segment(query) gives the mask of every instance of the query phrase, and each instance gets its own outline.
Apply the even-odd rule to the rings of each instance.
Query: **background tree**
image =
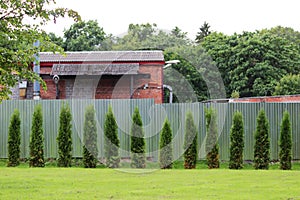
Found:
[[[172,169],[173,159],[172,137],[172,132],[170,124],[167,118],[164,123],[163,128],[161,132],[160,139],[160,151],[159,156],[160,168],[163,169]]]
[[[64,39],[65,37],[64,47],[65,51],[91,51],[97,49],[105,38],[105,33],[96,20],[90,20],[88,21],[80,21],[71,25],[71,27],[65,31],[64,32]]]
[[[196,43],[201,43],[204,39],[204,38],[210,34],[211,34],[210,27],[210,25],[205,21],[203,25],[199,28],[200,30],[201,31],[197,32],[196,39],[195,38]]]
[[[39,80],[45,87],[45,84],[39,76],[33,72],[31,64],[35,60],[34,55],[41,51],[62,51],[57,46],[50,41],[46,33],[42,30],[42,26],[52,20],[56,23],[57,18],[67,16],[71,17],[77,21],[81,19],[78,13],[70,9],[62,8],[49,9],[51,4],[55,4],[54,0],[45,1],[35,0],[30,1],[10,0],[0,1],[0,68],[1,73],[0,76],[0,83],[1,87],[0,92],[0,101],[3,99],[7,99],[9,94],[11,94],[10,88],[15,86],[19,80],[27,79],[28,81]],[[38,40],[40,41],[40,47],[34,47],[33,43]]]
[[[219,160],[219,151],[218,138],[218,134],[217,117],[215,109],[211,108],[210,108],[205,111],[206,123],[206,143],[205,147],[206,151],[206,158],[208,166],[209,169],[218,168],[219,168],[220,163]]]
[[[9,127],[8,138],[8,161],[7,166],[10,167],[14,167],[19,165],[20,161],[20,154],[21,134],[21,128],[20,126],[21,122],[20,117],[19,110],[16,109],[12,115],[11,118]]]
[[[269,168],[270,156],[270,150],[269,131],[269,123],[264,110],[260,110],[260,111],[257,118],[257,125],[255,133],[255,137],[254,156],[254,165],[255,169],[267,169]]]
[[[283,118],[281,123],[280,132],[280,144],[279,142],[280,150],[279,154],[280,164],[280,169],[286,170],[290,170],[292,168],[292,164],[291,162],[292,158],[291,153],[292,155],[292,139],[291,126],[289,112],[287,111],[285,111],[283,115]]]
[[[84,123],[84,127],[83,132],[84,130],[83,141],[84,145],[83,146],[83,163],[85,168],[96,168],[97,162],[98,151],[97,144],[97,130],[95,118],[95,111],[93,105],[91,105],[86,107]]]
[[[35,106],[35,107],[33,115],[31,132],[30,139],[30,143],[29,148],[30,146],[30,151],[29,166],[32,167],[43,167],[45,166],[44,155],[44,137],[42,109],[41,105],[40,105]]]
[[[296,74],[290,74],[283,76],[277,84],[275,88],[274,95],[289,95],[300,94],[300,74],[294,75]]]
[[[142,120],[140,115],[138,107],[136,107],[133,114],[133,122],[131,128],[131,167],[134,168],[145,168],[146,166],[145,146],[145,143],[143,125]]]
[[[58,161],[58,166],[61,167],[71,167],[72,157],[72,126],[71,122],[72,118],[70,107],[66,104],[65,106],[63,103],[60,114],[59,127],[59,131],[57,139],[58,145],[58,156],[59,154]]]
[[[118,136],[118,126],[115,119],[111,106],[109,106],[109,108],[105,118],[104,129],[104,134],[105,138],[104,143],[104,150],[106,161],[106,166],[110,168],[115,168],[119,167],[120,160],[119,153],[119,148],[120,144]]]
[[[235,111],[233,118],[233,122],[232,126],[230,130],[230,155],[229,168],[232,169],[242,169],[243,167],[243,159],[244,139],[244,127],[243,116],[241,112],[237,111],[236,113]]]
[[[185,130],[184,149],[184,168],[187,169],[193,169],[196,167],[197,155],[197,129],[194,123],[193,116],[191,112],[188,112],[186,115]]]

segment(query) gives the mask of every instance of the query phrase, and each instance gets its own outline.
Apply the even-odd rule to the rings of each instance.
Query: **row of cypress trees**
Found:
[[[69,106],[64,104],[61,110],[59,123],[59,131],[57,139],[58,147],[58,167],[70,167],[72,159],[72,126],[71,122],[72,118]],[[270,160],[269,122],[263,109],[258,114],[255,134],[254,163],[255,169],[268,169]],[[98,151],[97,146],[97,130],[95,116],[95,111],[92,105],[86,108],[84,124],[83,155],[84,168],[96,168]],[[110,106],[105,118],[104,129],[104,144],[105,162],[107,167],[114,168],[119,167],[120,160],[119,151],[118,127],[111,107]],[[30,151],[29,166],[34,167],[45,167],[43,151],[44,147],[42,110],[39,104],[34,109],[30,139]],[[239,169],[243,168],[244,129],[242,113],[238,111],[234,113],[232,126],[230,130],[230,154],[229,169]],[[131,167],[136,168],[146,168],[145,146],[144,133],[142,126],[143,124],[138,108],[135,108],[133,116],[133,123],[131,129]],[[216,111],[211,108],[205,111],[207,133],[205,151],[208,168],[219,168],[219,154],[217,122],[217,118]],[[197,155],[197,129],[194,123],[192,112],[188,112],[186,116],[184,147],[184,168],[188,169],[192,169],[196,167]],[[9,129],[8,146],[8,161],[7,166],[15,166],[19,165],[20,151],[20,115],[18,110],[15,110],[11,118]],[[280,129],[280,149],[279,156],[281,169],[291,169],[291,151],[292,145],[291,130],[291,126],[288,112],[286,111],[283,116]],[[172,136],[172,131],[168,119],[166,119],[163,126],[160,137],[160,153],[159,157],[160,167],[164,169],[172,168],[173,161]]]

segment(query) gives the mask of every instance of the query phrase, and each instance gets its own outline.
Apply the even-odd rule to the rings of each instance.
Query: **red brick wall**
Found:
[[[47,86],[47,90],[46,91],[41,87],[40,95],[42,99],[56,99],[56,87],[54,81],[51,79],[44,79],[45,82]],[[59,99],[65,99],[66,97],[65,82],[64,80],[60,80],[59,83],[59,91],[60,89]]]

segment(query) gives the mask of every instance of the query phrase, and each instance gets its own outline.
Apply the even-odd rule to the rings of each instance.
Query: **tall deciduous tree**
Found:
[[[205,111],[206,123],[206,143],[205,147],[206,151],[206,158],[208,166],[209,169],[218,168],[219,168],[220,163],[219,160],[219,153],[218,136],[217,117],[217,115],[215,109],[211,108],[210,108]]]
[[[59,156],[58,161],[58,166],[61,167],[71,167],[72,155],[72,126],[71,122],[72,118],[71,111],[69,105],[63,105],[61,109],[59,121],[59,131],[57,139],[58,145],[58,152]]]
[[[145,146],[144,132],[143,127],[142,119],[140,115],[138,107],[136,107],[133,114],[133,119],[132,117],[133,122],[131,128],[131,167],[134,168],[145,168],[146,166]]]
[[[98,47],[99,47],[101,43],[105,38],[105,33],[96,20],[90,20],[88,21],[81,21],[73,24],[70,28],[65,31],[64,32],[64,36],[65,40],[64,45],[64,49],[67,51],[90,51],[94,50]]]
[[[283,76],[277,84],[275,88],[274,95],[289,95],[300,94],[300,74],[296,75],[290,74]]]
[[[255,137],[254,156],[254,165],[255,169],[267,169],[269,168],[270,156],[270,149],[269,130],[269,123],[265,112],[262,108],[259,113],[257,119],[257,125],[255,133]]]
[[[285,113],[284,111],[283,118],[281,123],[280,132],[280,145],[279,143],[280,149],[279,155],[280,163],[280,168],[284,170],[290,170],[292,167],[292,162],[291,164],[292,156],[292,136],[291,129],[290,116],[288,111],[286,111]]]
[[[172,130],[169,122],[167,118],[164,123],[163,128],[161,132],[160,139],[160,151],[159,156],[160,168],[163,169],[170,169],[172,168],[173,160],[173,155],[172,136]]]
[[[197,155],[197,134],[198,136],[196,125],[195,127],[193,116],[191,112],[186,113],[185,130],[184,149],[184,168],[187,169],[193,169],[196,167]]]
[[[235,111],[233,118],[233,122],[232,126],[230,130],[230,155],[229,168],[232,169],[239,169],[243,168],[243,159],[244,139],[244,131],[243,116],[241,112],[237,111],[236,113]]]
[[[0,72],[1,70],[0,79],[0,100],[7,99],[9,94],[11,93],[10,88],[15,86],[18,81],[22,79],[27,79],[31,81],[38,80],[45,85],[41,78],[33,72],[31,63],[35,60],[34,55],[41,51],[62,51],[52,44],[46,34],[41,27],[53,19],[55,23],[57,18],[67,16],[74,18],[77,21],[81,19],[77,12],[66,8],[60,8],[50,9],[50,4],[55,4],[55,0],[33,0],[29,1],[13,0],[2,0],[0,3]],[[41,44],[40,47],[34,47],[33,43],[38,40],[39,40]]]
[[[20,117],[19,110],[16,109],[12,115],[11,118],[9,127],[8,138],[8,161],[7,166],[10,167],[14,167],[19,165],[20,161],[20,153],[21,133],[21,128],[20,126],[21,122]]]
[[[97,144],[97,130],[95,118],[95,111],[93,105],[91,105],[86,107],[84,123],[83,148],[83,163],[85,168],[96,168],[97,162],[98,151]]]
[[[29,166],[32,167],[43,167],[45,166],[44,155],[44,137],[43,122],[42,109],[41,105],[37,105],[34,110],[32,122],[31,134],[30,137],[30,151]]]
[[[110,168],[115,168],[119,167],[120,159],[119,152],[119,148],[120,144],[118,136],[118,126],[112,110],[112,107],[110,106],[106,115],[104,126],[104,134],[105,138],[104,143],[104,150],[106,161],[106,166]]]

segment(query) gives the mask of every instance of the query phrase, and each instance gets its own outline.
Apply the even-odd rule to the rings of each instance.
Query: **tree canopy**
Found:
[[[56,22],[58,17],[70,17],[77,21],[81,20],[79,14],[73,10],[65,8],[61,8],[49,9],[50,5],[55,4],[55,0],[33,0],[29,1],[15,0],[2,0],[0,3],[0,77],[0,100],[9,98],[10,88],[15,86],[18,81],[23,79],[32,80],[39,80],[43,83],[41,79],[32,70],[32,64],[35,59],[34,55],[41,51],[62,51],[58,47],[51,42],[41,27],[51,21]],[[41,45],[38,47],[34,47],[33,43],[39,39]]]

